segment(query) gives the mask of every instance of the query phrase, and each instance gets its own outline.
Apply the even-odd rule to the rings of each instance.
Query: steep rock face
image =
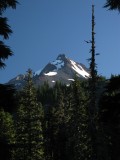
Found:
[[[41,85],[42,85],[46,80],[50,86],[53,86],[56,81],[60,81],[65,84],[67,85],[70,84],[71,81],[74,81],[74,77],[77,76],[81,79],[88,79],[90,77],[89,70],[82,64],[74,61],[68,58],[63,54],[60,54],[55,61],[52,62],[47,64],[43,69],[44,70],[39,70],[35,72],[34,71],[33,77],[33,81],[36,86]],[[8,84],[14,84],[16,88],[20,88],[24,85],[26,76],[25,74],[23,75],[21,74],[9,81]]]

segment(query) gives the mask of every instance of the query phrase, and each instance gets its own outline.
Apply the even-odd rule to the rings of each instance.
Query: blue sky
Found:
[[[91,56],[89,52],[91,46],[83,40],[91,40],[91,10],[92,0],[29,0],[31,1],[26,0],[24,1],[19,1],[21,5],[18,5],[16,10],[10,9],[6,11],[4,15],[8,17],[10,25],[13,31],[13,32],[8,41],[4,40],[5,43],[10,46],[14,53],[14,55],[5,61],[7,65],[5,69],[0,70],[0,83],[4,83],[13,78],[19,74],[23,74],[30,68],[34,71],[36,71],[43,68],[47,63],[56,59],[58,55],[64,53],[68,57],[76,61],[85,64],[88,68],[89,66],[87,59]],[[109,77],[113,74],[120,74],[120,14],[116,11],[109,11],[103,7],[106,1],[104,0],[94,0],[95,8],[95,20],[96,24],[95,28],[96,36],[95,34],[96,46],[96,53],[100,53],[100,56],[96,56],[96,62],[98,65],[98,74]]]

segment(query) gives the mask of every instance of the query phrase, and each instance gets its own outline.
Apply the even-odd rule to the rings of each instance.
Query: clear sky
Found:
[[[12,48],[14,55],[5,61],[7,65],[5,69],[0,70],[0,83],[4,83],[13,78],[19,74],[25,74],[29,67],[34,71],[36,71],[43,68],[47,63],[56,59],[58,55],[64,53],[68,57],[76,61],[85,64],[88,68],[89,66],[87,59],[91,56],[89,52],[91,46],[83,40],[91,40],[91,10],[92,0],[26,0],[22,1],[19,0],[20,3],[15,10],[10,9],[5,11],[5,16],[7,16],[9,20],[9,23],[13,31],[13,33],[7,41],[3,41]],[[96,46],[96,53],[100,53],[100,56],[96,56],[96,62],[98,65],[98,74],[109,77],[113,74],[120,74],[120,14],[116,11],[109,11],[103,7],[106,1],[107,0],[94,0],[95,8],[95,21],[96,23],[95,28],[96,36],[95,34]]]

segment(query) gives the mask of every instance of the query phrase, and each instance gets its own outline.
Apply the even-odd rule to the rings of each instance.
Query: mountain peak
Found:
[[[88,79],[90,77],[89,70],[82,64],[74,61],[66,57],[65,54],[59,54],[56,60],[53,61],[47,64],[42,70],[37,70],[39,71],[34,72],[33,77],[33,81],[36,86],[44,84],[45,81],[47,81],[50,86],[53,86],[55,82],[60,81],[64,84],[69,85],[70,83],[70,81],[74,81],[75,76],[77,75],[79,79]],[[18,76],[8,82],[8,84],[13,84],[17,87],[15,88],[21,88],[24,84],[25,80],[24,79],[24,75],[20,76]]]
[[[57,60],[64,60],[66,58],[65,54],[59,54],[57,58]]]

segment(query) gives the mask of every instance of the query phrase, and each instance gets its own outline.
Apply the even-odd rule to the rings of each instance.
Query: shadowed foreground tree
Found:
[[[14,9],[16,8],[16,4],[19,3],[15,0],[1,0],[0,3],[0,14],[1,14],[7,9],[5,8],[10,8],[10,7]]]
[[[44,133],[45,157],[46,160],[66,160],[66,123],[67,115],[65,115],[65,103],[64,101],[65,97],[64,93],[65,91],[65,87],[64,85],[63,87],[61,83],[57,82],[52,90],[54,91],[52,99],[54,98],[54,103],[52,104],[50,104],[50,102],[48,106],[44,106],[45,111],[44,122]],[[49,96],[46,94],[45,94],[45,95]],[[51,98],[50,96],[49,98]],[[47,97],[46,98],[47,100]]]
[[[109,10],[118,10],[120,13],[120,0],[107,0],[106,4],[104,6],[105,8],[109,8]]]
[[[12,136],[11,129],[12,119],[10,114],[4,111],[8,111],[10,112],[12,111],[11,108],[14,102],[13,101],[13,94],[14,92],[12,86],[4,85],[0,85],[0,159],[4,160],[6,159],[10,159],[9,148],[10,150],[10,139],[9,141],[8,137]],[[0,0],[0,35],[1,39],[8,39],[12,31],[9,25],[8,24],[8,19],[2,15],[7,8],[11,8],[15,9],[17,4],[17,1],[15,0]],[[6,46],[2,40],[0,40],[0,69],[5,67],[5,65],[4,61],[10,56],[12,56],[12,49],[11,51],[10,47]]]
[[[11,158],[11,147],[10,147],[13,142],[14,144],[14,128],[12,116],[11,117],[10,113],[6,112],[2,109],[0,109],[0,159],[3,160],[8,160],[8,159],[10,160]]]
[[[112,160],[119,160],[120,158],[120,76],[112,76],[109,81],[106,87],[106,89],[102,97],[101,96],[100,106],[100,110],[101,114],[100,115],[100,119],[103,125],[103,128],[104,132],[107,142],[107,147],[106,154],[108,151],[108,154],[110,158],[107,158],[107,160],[109,159]]]
[[[15,95],[16,91],[12,85],[8,85],[0,84],[0,109],[4,109],[5,112],[13,113],[13,112],[16,107],[16,101],[17,101],[15,97]]]
[[[81,83],[80,81],[76,79],[75,82],[72,83],[72,93],[71,102],[71,106],[70,111],[71,109],[71,114],[68,126],[68,140],[67,145],[68,159],[71,160],[90,160],[92,155],[90,154],[92,154],[91,147],[92,149],[91,142],[91,138],[89,132],[88,117],[89,119],[88,112],[88,94],[85,89],[85,83]]]
[[[0,36],[5,39],[8,39],[10,35],[12,32],[11,28],[8,24],[8,20],[5,16],[4,18],[3,15],[4,11],[8,8],[12,8],[15,9],[18,2],[15,0],[1,0],[0,3]],[[0,68],[4,68],[5,66],[4,60],[5,62],[6,58],[7,60],[9,56],[13,56],[11,55],[13,54],[11,49],[9,49],[11,48],[7,46],[3,43],[4,42],[0,40]]]

